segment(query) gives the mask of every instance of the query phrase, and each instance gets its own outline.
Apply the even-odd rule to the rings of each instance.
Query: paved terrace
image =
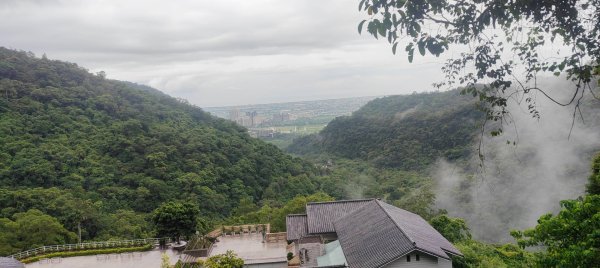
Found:
[[[168,250],[155,250],[144,252],[137,252],[117,254],[108,254],[60,258],[47,259],[26,265],[25,268],[104,268],[108,267],[113,268],[136,268],[140,267],[149,268],[159,268],[161,264],[161,256],[164,252],[170,257],[170,261],[173,266],[179,258],[179,253],[170,249]]]
[[[215,243],[210,256],[224,253],[228,250],[232,250],[248,264],[253,263],[283,261],[287,261],[286,256],[287,252],[286,249],[287,243],[284,241],[271,242],[267,243],[262,243],[263,239],[261,233],[247,233],[243,234],[219,236],[219,242]]]

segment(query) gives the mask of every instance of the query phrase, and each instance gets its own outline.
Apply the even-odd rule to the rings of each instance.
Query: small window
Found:
[[[411,261],[410,255],[407,255],[406,261],[408,262],[412,262]]]
[[[416,257],[416,261],[420,261],[420,256],[417,252]]]

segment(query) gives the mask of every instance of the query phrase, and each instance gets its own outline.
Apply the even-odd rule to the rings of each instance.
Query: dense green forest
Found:
[[[377,197],[395,205],[420,214],[463,252],[465,257],[453,259],[453,267],[596,267],[600,262],[599,255],[600,205],[597,192],[600,156],[595,158],[587,189],[588,194],[573,200],[560,201],[560,212],[543,215],[538,219],[538,225],[526,230],[513,230],[510,234],[514,240],[507,244],[490,244],[472,238],[471,230],[463,219],[449,217],[446,211],[433,209],[436,198],[433,175],[438,159],[446,159],[469,172],[456,186],[455,202],[467,212],[471,207],[470,191],[478,185],[474,175],[480,163],[473,154],[481,135],[481,125],[484,121],[483,113],[479,110],[475,99],[460,95],[459,89],[441,93],[430,93],[385,97],[372,101],[350,116],[337,118],[318,134],[297,139],[286,149],[290,152],[300,155],[320,166],[322,175],[321,188],[336,198]],[[580,158],[585,160],[591,152],[598,150],[591,142]],[[597,103],[586,102],[581,105],[587,111],[597,111]],[[587,124],[598,125],[597,117],[586,117]],[[535,148],[525,145],[524,153],[535,154]],[[499,158],[490,158],[509,165],[514,162]],[[504,210],[498,209],[487,213],[499,213]],[[526,157],[513,161],[530,161]],[[566,173],[581,174],[585,171]],[[503,185],[496,185],[499,191]],[[507,178],[505,183],[512,183]]]
[[[370,197],[374,197],[419,214],[459,247],[466,257],[453,260],[456,267],[499,267],[566,266],[574,260],[581,268],[598,262],[599,198],[600,156],[595,158],[586,196],[579,199],[562,201],[560,214],[542,216],[534,228],[511,233],[519,244],[492,245],[473,240],[465,220],[448,217],[445,211],[433,209],[435,195],[429,169],[439,157],[461,162],[470,158],[483,114],[476,109],[476,102],[454,91],[386,97],[374,100],[349,117],[337,118],[318,134],[298,139],[289,147],[289,151],[306,156],[306,161],[286,154],[274,146],[249,136],[246,129],[225,120],[215,118],[196,107],[146,86],[106,79],[104,73],[92,74],[75,64],[35,57],[32,53],[0,48],[0,256],[39,246],[76,242],[79,227],[84,240],[128,239],[175,233],[182,234],[191,232],[190,228],[172,228],[172,218],[163,223],[163,217],[183,208],[187,211],[182,219],[201,232],[209,231],[214,224],[271,223],[274,231],[285,231],[285,214],[302,213],[307,202]],[[532,253],[523,248],[542,245],[549,250]]]
[[[339,117],[330,122],[327,127],[318,134],[306,136],[296,140],[286,149],[292,153],[301,155],[328,154],[343,158],[364,160],[381,167],[391,167],[406,170],[421,171],[425,169],[440,157],[444,157],[451,160],[466,158],[471,152],[473,141],[477,137],[476,130],[482,124],[483,113],[476,109],[476,103],[474,99],[460,94],[458,90],[453,91],[385,97],[373,100],[350,116]]]
[[[77,228],[81,225],[83,240],[148,237],[154,234],[148,220],[149,214],[162,203],[171,200],[180,200],[197,204],[203,217],[213,220],[227,218],[243,199],[256,203],[268,200],[272,203],[281,203],[299,194],[311,194],[319,189],[313,165],[285,154],[274,146],[250,137],[245,129],[225,120],[219,119],[184,101],[170,97],[154,89],[130,83],[106,79],[104,73],[92,74],[75,64],[36,57],[31,53],[0,48],[0,228],[0,255],[42,245],[73,242]],[[27,230],[20,224],[57,227],[55,232],[42,241],[25,238]],[[23,230],[24,234],[7,233],[12,228]]]

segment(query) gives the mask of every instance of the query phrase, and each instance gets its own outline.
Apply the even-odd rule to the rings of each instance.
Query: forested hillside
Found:
[[[476,109],[476,103],[474,99],[467,96],[460,95],[457,89],[449,92],[429,93],[386,97],[373,100],[350,116],[336,118],[323,130],[319,134],[308,136],[298,139],[288,147],[288,151],[300,155],[325,153],[345,158],[365,160],[382,167],[391,167],[407,170],[421,171],[441,157],[453,160],[468,157],[472,149],[472,144],[477,135],[478,126],[482,123],[483,113]]]
[[[250,137],[245,129],[225,120],[215,118],[196,107],[147,87],[125,82],[106,79],[104,73],[92,74],[75,64],[36,57],[30,53],[0,48],[0,245],[0,255],[39,245],[72,242],[77,226],[81,223],[83,239],[133,238],[152,235],[146,215],[164,201],[181,200],[196,203],[206,219],[226,218],[242,199],[258,202],[265,199],[281,202],[292,198],[298,193],[310,194],[316,190],[312,165],[283,153],[274,146]],[[49,223],[58,223],[56,232],[50,231],[45,236],[45,240],[34,241],[23,238],[14,238],[3,231],[18,230],[26,236],[29,229],[18,224],[39,224],[40,229]],[[29,215],[28,221],[21,220]]]

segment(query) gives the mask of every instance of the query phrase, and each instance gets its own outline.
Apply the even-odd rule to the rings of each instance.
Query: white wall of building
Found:
[[[412,252],[406,256],[404,256],[391,263],[384,267],[388,268],[423,268],[427,267],[432,268],[432,267],[439,268],[452,268],[452,261],[435,257],[424,253],[420,253]],[[407,261],[407,256],[410,255],[410,262]],[[419,260],[417,261],[416,255],[419,254]]]

